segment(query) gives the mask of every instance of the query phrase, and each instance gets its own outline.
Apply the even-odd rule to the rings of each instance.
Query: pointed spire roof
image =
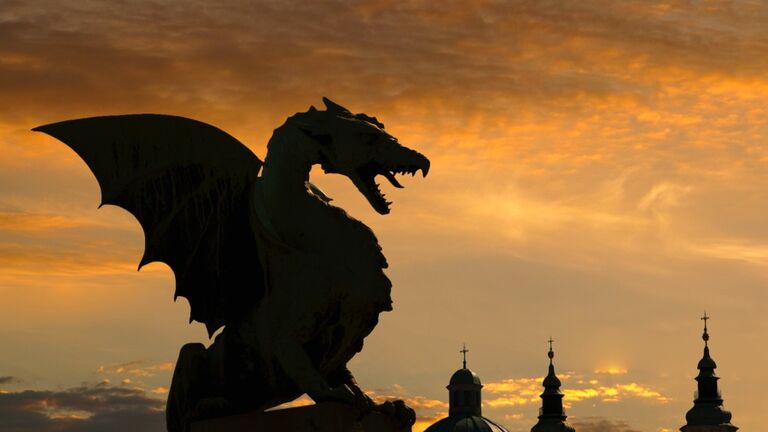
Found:
[[[554,354],[552,343],[555,341],[551,338],[548,340],[549,346],[548,356],[549,360],[549,366],[548,373],[543,382],[543,386],[545,387],[545,393],[547,393],[547,390],[553,390],[559,394],[560,394],[559,386],[561,386],[561,382],[555,373],[553,362]]]
[[[686,432],[710,431],[715,432],[735,432],[738,428],[730,423],[732,414],[723,408],[723,400],[718,385],[719,378],[715,372],[717,365],[710,355],[710,350],[708,344],[710,337],[708,331],[707,322],[710,318],[705,311],[702,319],[704,323],[704,330],[702,336],[704,343],[703,355],[697,366],[699,373],[696,378],[698,389],[695,396],[694,405],[686,414],[686,425],[681,427],[681,431]]]
[[[704,315],[700,319],[704,321],[704,328],[702,336],[705,345],[704,347],[704,351],[702,359],[698,363],[697,367],[700,371],[701,376],[702,371],[713,374],[711,376],[715,376],[714,370],[717,366],[715,362],[711,357],[708,345],[709,337],[707,324],[707,320],[711,319],[704,310]]]
[[[544,390],[540,397],[542,400],[542,406],[538,417],[539,421],[531,430],[531,432],[576,432],[573,428],[565,423],[566,417],[562,400],[564,395],[560,390],[561,382],[556,375],[553,362],[554,354],[552,343],[555,341],[550,337],[548,341],[549,345],[548,357],[549,361],[548,373],[543,382]]]

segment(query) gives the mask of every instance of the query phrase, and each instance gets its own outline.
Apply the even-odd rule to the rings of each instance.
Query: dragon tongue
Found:
[[[392,185],[398,188],[404,188],[396,179],[394,175],[391,171],[386,171],[382,173],[381,173]]]

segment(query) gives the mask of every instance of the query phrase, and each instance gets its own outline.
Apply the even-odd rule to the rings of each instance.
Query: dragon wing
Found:
[[[155,261],[165,262],[173,271],[176,278],[175,298],[181,296],[188,298],[191,310],[190,319],[205,323],[210,337],[220,327],[258,303],[264,291],[263,272],[258,257],[258,249],[249,221],[249,194],[263,163],[253,153],[233,137],[221,130],[205,123],[181,117],[152,114],[138,114],[77,119],[45,125],[32,129],[48,134],[70,146],[88,165],[96,177],[101,189],[102,203],[120,206],[134,215],[142,226],[145,236],[145,251],[138,268]]]

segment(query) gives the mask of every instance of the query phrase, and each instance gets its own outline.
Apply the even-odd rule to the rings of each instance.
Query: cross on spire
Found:
[[[463,368],[466,369],[466,353],[470,351],[466,349],[466,344],[463,344],[463,349],[459,352],[463,354]]]
[[[554,356],[553,347],[553,345],[552,345],[554,341],[550,335],[550,337],[548,341],[549,345],[549,349],[548,356],[550,359],[550,363],[552,363],[552,360]]]
[[[705,342],[705,347],[706,345],[707,347],[709,338],[707,324],[707,320],[712,319],[707,315],[706,311],[704,311],[704,315],[700,319],[704,321],[704,332],[702,336],[702,337]]]

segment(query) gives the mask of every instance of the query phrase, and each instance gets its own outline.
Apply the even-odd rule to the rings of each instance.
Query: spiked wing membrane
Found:
[[[102,193],[102,204],[112,204],[126,209],[138,219],[145,233],[145,251],[139,267],[154,261],[165,262],[173,271],[176,278],[176,296],[187,297],[191,308],[190,319],[204,323],[210,335],[231,319],[244,313],[243,306],[257,304],[263,292],[263,274],[248,217],[248,194],[262,164],[254,154],[230,135],[210,125],[182,117],[149,114],[86,118],[61,122],[34,128],[60,140],[72,148],[88,165],[98,180]]]

